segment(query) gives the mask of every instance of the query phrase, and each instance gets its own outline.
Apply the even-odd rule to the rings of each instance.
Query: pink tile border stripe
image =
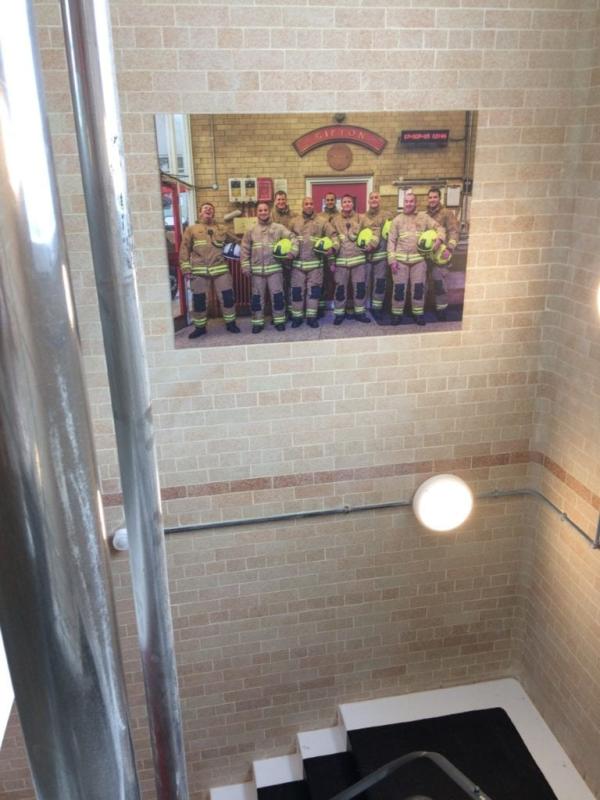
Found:
[[[267,477],[262,477],[195,485],[169,487],[161,490],[162,501],[186,498],[294,487],[348,481],[357,481],[367,479],[419,474],[431,474],[453,470],[465,470],[521,463],[539,463],[596,510],[600,510],[600,497],[568,473],[554,461],[539,451],[516,451],[516,452],[471,456],[449,459],[438,459],[372,467],[365,467]],[[103,495],[104,505],[108,507],[122,505],[122,497],[120,493]]]

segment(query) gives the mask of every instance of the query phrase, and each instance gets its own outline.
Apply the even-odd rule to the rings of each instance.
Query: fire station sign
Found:
[[[311,131],[303,135],[293,142],[293,146],[301,157],[307,153],[319,147],[336,143],[342,143],[359,145],[379,154],[383,151],[387,144],[387,140],[372,131],[361,127],[349,125],[328,125]]]
[[[439,129],[437,130],[402,130],[400,137],[400,145],[416,148],[428,148],[447,147],[449,139],[449,129]]]

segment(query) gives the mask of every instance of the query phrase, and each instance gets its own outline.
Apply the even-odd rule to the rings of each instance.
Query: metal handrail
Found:
[[[473,800],[493,800],[484,791],[447,759],[439,753],[430,751],[415,751],[395,759],[374,771],[354,784],[335,795],[331,800],[350,800],[370,788],[408,764],[421,758],[425,758],[431,761],[439,768],[461,789]]]
[[[403,500],[357,506],[348,505],[327,509],[319,509],[258,517],[253,517],[167,527],[164,530],[165,535],[196,532],[221,528],[297,520],[326,516],[409,507],[413,504],[411,500]],[[532,496],[541,500],[560,516],[562,521],[567,523],[595,549],[600,549],[600,519],[594,539],[587,533],[562,510],[537,489],[527,487],[522,489],[508,490],[494,490],[476,495],[475,500],[496,499],[506,497]]]

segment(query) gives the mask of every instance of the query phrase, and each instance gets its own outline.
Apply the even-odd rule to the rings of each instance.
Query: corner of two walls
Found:
[[[538,488],[593,537],[600,515],[600,321],[595,299],[600,286],[600,153],[598,149],[598,131],[600,123],[600,14],[596,16],[594,47],[579,54],[581,86],[569,133],[570,155],[566,168],[567,188],[566,198],[572,198],[571,223],[563,260],[550,267],[554,290],[548,299],[542,350],[543,380],[539,387],[539,414],[534,447],[544,453],[551,468],[538,468]],[[600,795],[600,769],[597,756],[600,739],[600,678],[598,670],[600,647],[600,550],[594,550],[554,513],[540,505],[533,518],[526,576],[527,584],[521,669],[524,686],[595,795]]]

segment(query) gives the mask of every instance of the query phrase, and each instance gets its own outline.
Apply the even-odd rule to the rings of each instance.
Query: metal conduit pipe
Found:
[[[158,474],[144,342],[132,256],[132,240],[127,197],[123,144],[113,56],[109,10],[107,0],[61,0],[68,64],[91,245],[109,379],[126,518],[131,550],[130,564],[153,755],[158,800],[187,800],[188,792],[185,757],[166,564]]]
[[[410,507],[413,501],[391,501],[378,504],[367,504],[360,506],[346,506],[328,509],[290,513],[260,517],[212,522],[170,527],[165,528],[165,534],[169,535],[230,527],[234,527],[265,523],[289,521],[326,516]],[[474,499],[481,500],[509,497],[532,496],[541,500],[559,514],[562,520],[566,522],[572,527],[596,549],[600,549],[600,519],[594,540],[564,512],[537,490],[529,488],[513,490],[495,490],[477,495]],[[127,549],[120,546],[116,549]]]
[[[31,2],[0,3],[0,353],[0,537],[0,623],[37,800],[139,800],[110,579],[100,491],[57,189],[52,162]]]

